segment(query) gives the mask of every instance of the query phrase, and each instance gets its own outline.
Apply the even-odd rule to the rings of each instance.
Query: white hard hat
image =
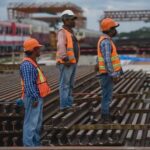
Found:
[[[70,10],[66,10],[62,12],[61,15],[62,20],[63,19],[72,18],[76,19],[77,18],[74,13],[74,12]]]

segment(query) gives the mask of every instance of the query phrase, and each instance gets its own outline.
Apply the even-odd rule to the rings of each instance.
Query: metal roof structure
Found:
[[[149,22],[150,20],[150,10],[127,10],[125,11],[104,11],[104,18],[110,17],[111,18],[115,19],[117,21],[140,21]]]
[[[55,2],[57,3],[10,3],[7,9],[8,13],[8,16],[9,20],[16,19],[21,20],[19,19],[27,18],[31,18],[41,20],[50,23],[50,21],[53,25],[55,23],[57,24],[60,20],[60,18],[58,14],[67,9],[69,9],[73,11],[76,15],[81,22],[82,20],[82,25],[78,25],[84,27],[86,26],[86,17],[83,16],[83,12],[82,8],[74,4],[69,2],[70,3],[61,3]],[[45,13],[55,15],[55,17],[33,17],[32,15],[36,13]]]
[[[52,13],[50,14],[61,12],[66,9],[70,9],[74,11],[74,12],[78,12],[82,13],[84,11],[81,9],[82,8],[72,3],[61,3],[55,2],[57,3],[10,3],[8,7],[8,9],[12,9],[18,11],[29,13],[43,12]]]

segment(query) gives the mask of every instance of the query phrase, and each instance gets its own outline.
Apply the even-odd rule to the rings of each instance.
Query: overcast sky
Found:
[[[71,2],[76,4],[80,6],[84,10],[84,14],[87,18],[87,27],[91,29],[99,30],[99,26],[98,21],[100,17],[101,16],[103,15],[103,11],[106,10],[143,10],[147,9],[150,10],[150,0],[0,0],[0,19],[7,19],[7,5],[11,2],[34,2],[38,3],[47,2]],[[120,22],[120,27],[118,27],[119,32],[125,32],[138,29],[144,26],[149,27],[150,27],[150,23],[138,22],[129,22],[131,23]]]

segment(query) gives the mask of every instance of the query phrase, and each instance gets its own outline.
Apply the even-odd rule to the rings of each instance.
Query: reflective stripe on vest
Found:
[[[108,37],[104,35],[102,35],[99,40],[97,46],[98,61],[99,65],[99,72],[102,73],[107,73],[107,71],[105,65],[104,59],[102,54],[101,51],[100,46],[101,42],[105,39],[108,39]],[[114,71],[119,71],[121,70],[121,66],[120,59],[117,53],[116,48],[112,40],[110,39],[112,49],[111,58],[112,64]]]
[[[40,96],[43,97],[44,97],[50,94],[50,90],[51,91],[46,79],[46,78],[41,70],[35,62],[31,59],[26,57],[26,58],[23,59],[23,61],[28,61],[37,69],[38,73],[38,77],[36,82],[37,84],[38,90],[39,88]],[[22,99],[24,96],[24,91],[25,93],[24,88],[24,83],[23,79],[21,79],[22,91]]]
[[[42,72],[39,68],[37,68],[39,76],[40,81],[39,79],[40,83],[41,83],[45,82],[45,80],[44,76]]]
[[[70,32],[63,28],[60,30],[64,30],[65,34],[66,34],[67,42],[67,52],[66,53],[68,57],[69,61],[69,63],[76,63],[76,61],[74,53],[74,48],[73,44],[72,35]],[[65,63],[61,58],[61,54],[60,56],[59,51],[57,51],[56,56],[56,61],[63,64],[64,63]],[[79,51],[79,56],[80,54],[80,49]]]

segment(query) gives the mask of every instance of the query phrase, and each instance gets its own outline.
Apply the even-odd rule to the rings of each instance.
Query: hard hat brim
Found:
[[[69,15],[63,15],[62,18],[63,20],[68,19],[77,19],[77,16]]]
[[[116,25],[111,28],[116,28],[120,26],[120,24],[116,22]]]
[[[77,16],[73,16],[72,19],[77,19]]]
[[[40,44],[37,45],[31,49],[24,49],[24,52],[31,51],[33,51],[34,48],[39,48],[44,46]]]
[[[120,25],[120,24],[116,22],[116,26],[114,27],[119,27]]]
[[[44,46],[40,44],[36,47],[41,47]]]

